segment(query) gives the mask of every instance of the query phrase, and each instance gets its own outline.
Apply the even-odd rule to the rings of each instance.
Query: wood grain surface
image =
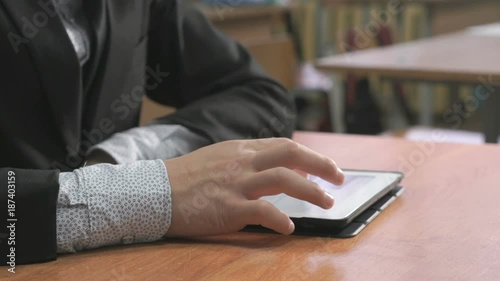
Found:
[[[62,256],[55,262],[16,267],[17,274],[9,274],[5,267],[1,268],[0,277],[14,280],[305,280],[500,280],[500,147],[493,145],[469,145],[428,143],[419,143],[387,137],[362,137],[300,132],[295,135],[296,140],[333,158],[344,168],[384,170],[399,170],[408,174],[403,182],[408,190],[358,236],[352,239],[335,239],[248,233],[237,233],[215,237],[180,240],[170,240],[152,244],[114,247]]]

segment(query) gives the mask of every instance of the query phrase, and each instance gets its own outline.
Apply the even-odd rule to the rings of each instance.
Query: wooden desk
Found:
[[[371,49],[320,59],[317,64],[318,68],[341,74],[350,73],[358,75],[376,75],[388,78],[432,82],[451,82],[465,84],[470,84],[476,86],[483,85],[489,93],[488,97],[476,91],[474,95],[478,103],[487,103],[488,117],[485,121],[484,131],[487,141],[496,143],[500,128],[500,58],[498,54],[498,46],[500,46],[500,36],[479,36],[464,32],[460,32],[402,44],[393,45],[388,47]],[[341,110],[337,110],[336,123],[343,119]],[[335,95],[342,95],[342,89],[337,87]]]
[[[500,167],[500,147],[492,145],[473,146],[469,145],[423,143],[419,144],[399,139],[306,133],[297,133],[295,139],[318,151],[334,158],[342,167],[359,169],[400,170],[408,174],[403,183],[407,188],[406,192],[363,231],[358,237],[346,240],[322,238],[240,233],[204,239],[168,241],[154,244],[116,247],[63,256],[55,262],[18,267],[17,272],[10,280],[225,280],[385,280],[497,280],[500,275],[500,195],[498,167]],[[6,269],[1,267],[0,278],[8,276]]]

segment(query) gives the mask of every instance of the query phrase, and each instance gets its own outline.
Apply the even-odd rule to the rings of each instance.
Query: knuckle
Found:
[[[260,155],[262,155],[258,152],[253,151],[246,154],[239,158],[237,162],[243,167],[252,169],[253,171],[257,171],[259,166],[260,160]]]
[[[260,138],[256,140],[259,144],[266,146],[271,144],[276,140],[273,138]]]
[[[311,187],[312,191],[313,189],[314,194],[323,196],[324,191],[318,184],[314,183],[313,183]]]
[[[322,203],[324,199],[324,191],[318,184],[314,183],[313,183],[309,186],[307,186],[307,192],[305,192],[304,197],[304,199],[310,202],[315,204],[320,203]]]
[[[239,153],[244,153],[250,151],[255,151],[254,143],[254,140],[232,140],[226,142],[232,142],[237,148]]]
[[[279,142],[288,143],[295,143],[294,141],[288,138],[285,138],[281,137],[283,138],[277,138],[277,140],[281,141]]]
[[[301,148],[300,144],[297,143],[292,141],[293,142],[288,142],[285,147],[287,155],[290,157],[294,158],[298,156],[301,152]]]
[[[273,169],[273,173],[272,178],[273,176],[273,181],[277,182],[281,182],[282,181],[286,178],[288,173],[288,169],[282,167],[278,167],[278,168]]]
[[[257,157],[258,153],[257,151],[246,151],[246,152],[241,154],[239,158],[240,161],[244,163],[249,163],[251,162]]]
[[[256,203],[254,211],[254,214],[256,218],[260,218],[267,217],[269,214],[269,204],[271,204],[265,201],[259,200]]]

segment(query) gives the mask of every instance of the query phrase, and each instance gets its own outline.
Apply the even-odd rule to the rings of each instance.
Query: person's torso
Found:
[[[0,166],[26,168],[71,170],[82,165],[85,152],[91,146],[106,139],[112,134],[137,125],[144,88],[144,80],[146,65],[147,33],[149,18],[149,1],[115,0],[84,1],[84,23],[77,13],[76,18],[63,21],[49,0],[39,1],[2,1],[0,3],[0,109]],[[81,52],[75,42],[85,40],[85,35],[89,40],[88,49]]]

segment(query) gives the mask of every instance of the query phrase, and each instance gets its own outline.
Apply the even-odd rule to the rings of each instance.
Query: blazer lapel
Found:
[[[4,7],[11,15],[12,19],[17,27],[17,35],[24,37],[23,41],[31,54],[34,66],[39,74],[43,92],[47,95],[53,116],[62,137],[66,144],[73,148],[79,143],[81,131],[82,94],[81,89],[81,68],[75,51],[63,25],[53,6],[51,1],[33,1],[3,0]]]
[[[91,128],[95,128],[103,118],[111,118],[116,126],[122,121],[116,119],[110,109],[113,102],[121,98],[122,89],[127,82],[132,63],[130,59],[134,52],[142,27],[139,16],[145,4],[140,1],[104,0],[101,8],[107,15],[106,20],[94,23],[100,41],[101,47],[104,47],[99,65],[101,66],[100,73],[94,83],[92,92],[93,96],[88,98],[87,106],[95,113],[93,115],[88,112],[84,115],[90,119],[85,122]],[[106,27],[102,27],[104,23]]]
[[[100,66],[100,62],[107,42],[108,25],[107,8],[107,0],[99,0],[87,1],[83,0],[83,6],[91,27],[93,31],[92,46],[92,50],[91,61],[88,63],[92,69],[89,70],[88,76],[93,79],[98,72]],[[93,82],[86,86],[92,86]],[[89,88],[84,90],[88,92]]]

